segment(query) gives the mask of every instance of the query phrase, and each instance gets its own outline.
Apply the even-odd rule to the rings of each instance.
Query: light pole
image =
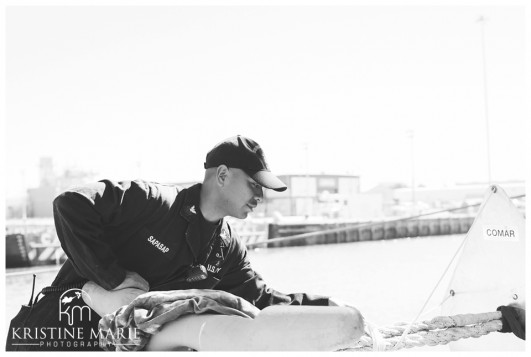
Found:
[[[415,170],[414,149],[414,131],[415,130],[411,129],[406,132],[407,137],[410,138],[411,142],[411,200],[412,214],[415,214],[416,199],[415,184]]]
[[[23,196],[22,217],[23,224],[24,228],[23,232],[24,236],[27,236],[28,232],[27,225],[27,214],[28,194],[28,190],[26,186],[26,176],[25,169],[22,169],[21,173],[22,175],[22,185],[24,192]]]
[[[484,110],[486,130],[487,159],[488,173],[488,180],[489,186],[491,183],[491,168],[490,145],[490,132],[489,128],[488,107],[487,77],[486,64],[485,38],[485,26],[486,20],[484,16],[480,16],[478,20],[476,21],[480,23],[481,31],[482,53],[483,73],[484,95]]]
[[[309,174],[309,145],[308,141],[303,143],[303,148],[305,152],[305,191],[306,189],[305,198],[306,202],[305,204],[306,210],[305,208],[306,216],[310,217],[310,201],[314,201],[311,198],[309,191],[310,191]]]

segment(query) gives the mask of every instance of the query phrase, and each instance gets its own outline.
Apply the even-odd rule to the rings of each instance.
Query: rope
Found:
[[[451,342],[466,338],[476,338],[497,331],[501,330],[503,325],[501,311],[476,314],[467,314],[451,316],[442,316],[436,317],[431,320],[413,324],[401,322],[391,326],[386,326],[377,328],[371,324],[366,323],[366,334],[360,338],[355,347],[342,350],[343,351],[385,351],[396,350],[397,348],[410,348],[414,347],[444,345]],[[407,336],[402,334],[407,331]]]
[[[449,317],[438,317],[428,322],[417,324],[415,323],[421,315],[455,259],[468,239],[468,233],[456,251],[434,288],[432,290],[419,312],[413,321],[409,323],[400,323],[390,328],[383,327],[380,332],[385,339],[385,345],[384,350],[391,350],[395,351],[402,348],[409,348],[417,346],[445,344],[462,338],[477,337],[484,335],[493,331],[497,331],[502,329],[501,313],[491,313],[475,315],[468,314]],[[370,332],[362,337],[358,344],[358,348],[365,350],[374,350],[371,336],[375,334]],[[496,191],[494,186],[489,195],[483,202],[477,216],[481,215],[484,205]],[[379,351],[383,347],[378,343]],[[448,296],[441,304],[447,301]],[[370,345],[368,340],[371,340]]]
[[[385,351],[387,345],[385,340],[384,339],[384,338],[376,326],[366,321],[365,324],[365,329],[369,337],[368,341],[365,341],[371,346],[372,346],[371,350],[376,351]]]
[[[467,234],[456,251],[454,255],[448,264],[443,273],[429,295],[424,304],[415,318],[403,332],[400,340],[394,345],[393,350],[397,350],[401,348],[401,345],[405,340],[411,326],[419,319],[431,298],[446,275],[453,262],[467,241],[469,237],[468,232]],[[496,186],[492,186],[488,196],[481,205],[479,211],[477,215],[479,217],[481,215],[486,204],[492,196],[492,195],[496,193]],[[445,298],[444,302],[447,300]]]
[[[498,311],[499,312],[492,312],[480,314],[467,314],[451,316],[442,316],[434,318],[431,320],[412,324],[409,332],[413,334],[425,330],[445,329],[454,327],[458,327],[482,323],[484,323],[495,320],[501,320],[502,313]],[[405,330],[408,323],[400,322],[392,326],[385,326],[378,329],[385,338],[388,338],[402,335]]]

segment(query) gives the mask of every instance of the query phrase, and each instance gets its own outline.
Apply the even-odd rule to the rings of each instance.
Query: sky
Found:
[[[488,181],[484,74],[486,74],[491,170],[492,181],[525,180],[526,99],[525,74],[525,7],[511,5],[439,6],[321,6],[160,6],[6,7],[5,45],[6,89],[5,150],[7,198],[38,184],[39,157],[52,156],[57,169],[75,168],[99,173],[99,177],[119,180],[140,178],[162,182],[181,182],[202,180],[205,155],[220,140],[238,134],[249,136],[262,145],[272,171],[278,175],[316,173],[359,175],[363,190],[382,182],[398,182],[437,186]],[[480,16],[485,16],[485,73],[483,64]]]

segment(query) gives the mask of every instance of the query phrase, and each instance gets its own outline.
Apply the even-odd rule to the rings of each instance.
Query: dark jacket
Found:
[[[149,282],[151,291],[160,291],[184,289],[214,289],[227,291],[245,299],[261,309],[269,305],[282,304],[328,305],[328,298],[303,294],[283,294],[267,287],[260,275],[251,268],[246,249],[224,218],[210,242],[200,242],[200,220],[198,216],[200,184],[181,190],[176,186],[135,180],[118,182],[103,180],[92,185],[70,190],[54,199],[54,217],[58,236],[62,247],[69,258],[62,267],[52,285],[61,285],[85,279],[91,280],[110,291],[124,280],[126,270],[137,272]],[[209,270],[207,279],[195,282],[186,282],[185,277],[191,265],[202,263]]]

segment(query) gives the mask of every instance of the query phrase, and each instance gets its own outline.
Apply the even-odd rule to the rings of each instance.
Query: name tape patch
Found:
[[[155,237],[151,236],[146,240],[150,243],[157,248],[163,253],[167,253],[169,250],[169,248],[162,243],[155,239],[153,238]]]
[[[517,227],[505,226],[499,226],[487,225],[483,227],[483,235],[484,239],[494,241],[519,241],[519,236]]]

